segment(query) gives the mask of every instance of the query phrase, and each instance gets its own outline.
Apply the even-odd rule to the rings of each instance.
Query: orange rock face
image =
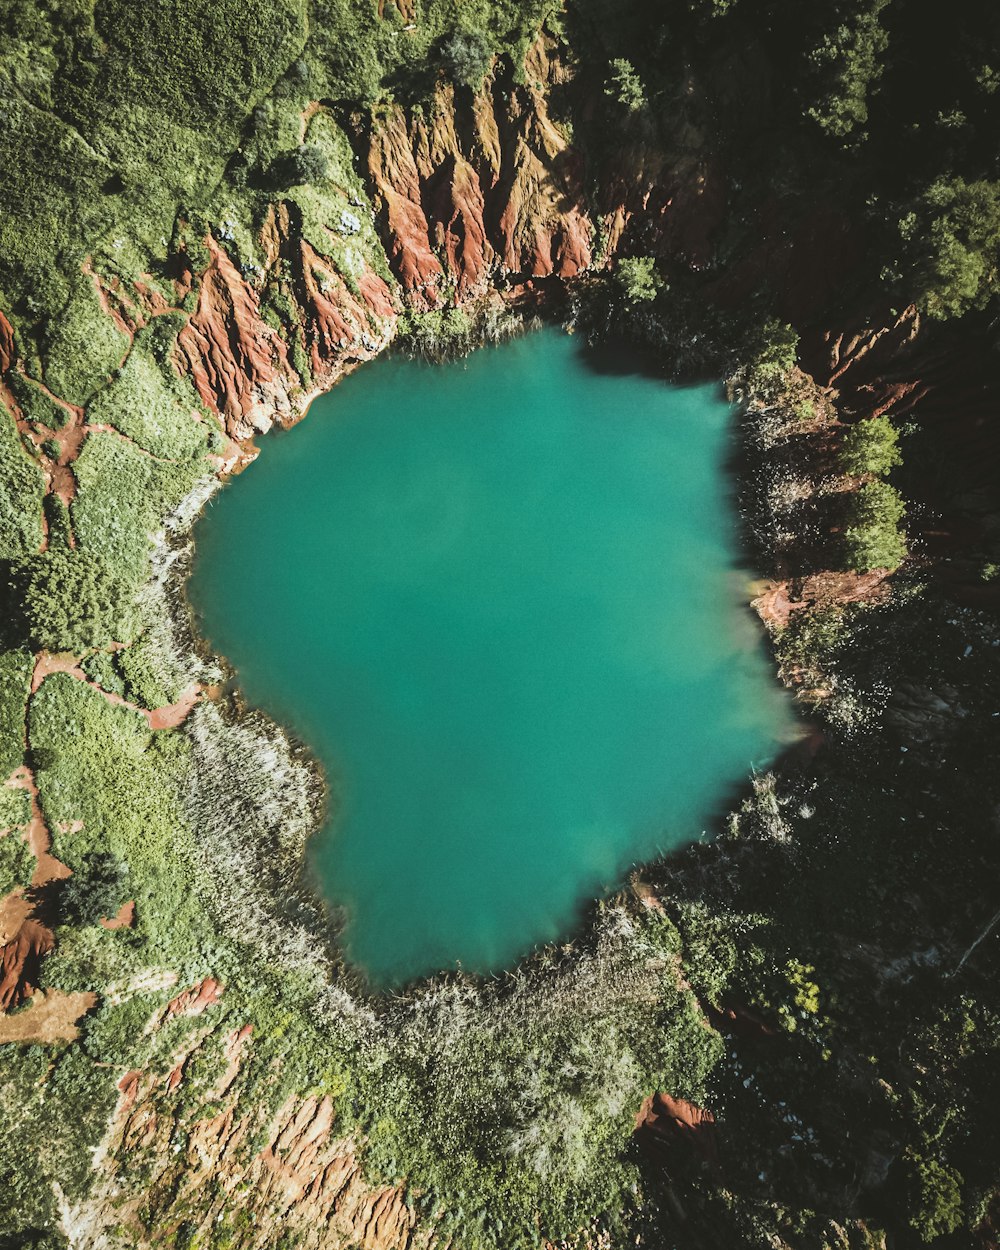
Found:
[[[169,1201],[162,1215],[166,1224],[175,1218],[170,1208],[189,1216],[194,1195],[212,1194],[210,1203],[198,1209],[202,1228],[211,1229],[235,1208],[246,1214],[239,1244],[253,1250],[272,1246],[276,1225],[294,1234],[295,1244],[311,1250],[348,1244],[370,1250],[427,1250],[437,1243],[429,1233],[419,1230],[402,1186],[369,1185],[362,1174],[354,1141],[336,1135],[336,1107],[328,1094],[289,1099],[277,1112],[257,1146],[250,1145],[255,1126],[229,1093],[251,1042],[249,1025],[229,1033],[223,1047],[229,1065],[211,1095],[219,1101],[210,1117],[185,1121],[186,1148],[181,1155],[171,1148],[176,1103],[169,1097],[184,1085],[184,1070],[194,1050],[176,1054],[169,1070],[161,1076],[132,1069],[118,1081],[119,1099],[104,1147],[108,1154],[145,1152],[151,1171],[149,1188]],[[123,1203],[112,1181],[107,1193],[96,1197],[95,1210],[106,1200],[116,1223],[130,1224],[145,1196]]]
[[[38,967],[41,958],[52,950],[54,944],[52,932],[37,920],[29,918],[23,921],[14,937],[0,949],[0,1010],[5,1011],[29,998],[36,988]]]
[[[259,297],[238,272],[228,255],[210,238],[206,238],[212,261],[201,279],[197,310],[178,337],[178,349],[205,406],[221,415],[234,437],[246,438],[269,427],[276,413],[292,411],[288,393],[293,383],[287,348],[277,333],[261,318]]]
[[[592,225],[582,207],[582,163],[548,113],[544,89],[558,72],[543,40],[528,55],[525,86],[497,76],[470,100],[458,98],[452,85],[440,84],[428,114],[413,114],[396,105],[374,123],[367,137],[366,161],[385,246],[394,272],[414,306],[426,308],[472,297],[500,278],[515,283],[551,275],[569,279],[590,266]]]
[[[15,356],[13,329],[1,310],[0,313],[0,375],[6,374],[14,362]]]
[[[275,421],[288,424],[300,416],[308,400],[288,342],[263,318],[259,292],[237,269],[226,251],[212,238],[205,239],[212,260],[200,280],[197,310],[178,337],[176,361],[179,371],[189,373],[205,406],[220,416],[231,439],[245,441],[269,429]],[[302,238],[287,204],[271,209],[260,236],[271,271],[280,263],[287,277],[282,280],[282,295],[297,308],[295,322],[286,332],[297,336],[308,357],[314,388],[322,391],[343,371],[377,354],[390,339],[395,316],[390,290],[381,277],[364,267],[351,288],[330,262]]]

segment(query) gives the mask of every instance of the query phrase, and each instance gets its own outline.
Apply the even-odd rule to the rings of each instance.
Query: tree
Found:
[[[910,1223],[925,1243],[955,1231],[962,1225],[962,1211],[961,1176],[955,1169],[932,1158],[924,1158],[908,1151],[906,1157],[910,1178]]]
[[[645,89],[641,79],[631,62],[623,58],[615,58],[610,63],[610,72],[605,84],[605,95],[614,100],[630,113],[636,113],[645,108],[647,101]]]
[[[848,522],[842,536],[847,567],[859,572],[864,572],[877,568],[897,569],[907,555],[906,537],[901,525],[905,510],[905,503],[900,493],[887,483],[877,480],[865,484],[851,496],[848,508]]]
[[[92,852],[85,855],[80,869],[67,880],[61,890],[60,901],[62,912],[66,920],[81,925],[92,925],[102,919],[114,917],[128,898],[129,886],[129,869],[126,863],[107,852]]]
[[[322,181],[327,175],[329,163],[326,153],[318,145],[310,144],[282,153],[273,160],[269,172],[269,180],[272,186],[277,189]]]
[[[898,449],[899,434],[885,415],[862,421],[850,427],[845,434],[839,457],[840,466],[843,472],[856,475],[871,474],[883,476],[903,461]]]
[[[488,38],[483,32],[473,31],[471,32],[456,32],[447,39],[442,46],[443,59],[452,79],[458,84],[478,90],[490,68],[492,61],[492,47]]]
[[[911,247],[915,272],[915,300],[930,316],[942,320],[984,307],[998,287],[998,256],[1000,252],[1000,183],[983,180],[969,183],[960,178],[938,180],[930,186],[911,211],[900,222],[899,231]]]
[[[638,257],[618,260],[615,271],[615,277],[627,302],[633,304],[653,301],[662,286],[662,280],[656,270],[654,258],[650,257]]]
[[[890,0],[865,0],[859,12],[839,20],[835,28],[827,33],[809,55],[809,64],[819,72],[823,84],[821,99],[807,112],[829,135],[844,138],[868,121],[868,97],[882,74],[882,58],[888,45],[888,36],[878,19]]]
[[[755,389],[772,390],[786,381],[796,362],[798,349],[798,336],[791,326],[772,318],[755,328],[746,349],[748,360],[747,372],[749,381]]]

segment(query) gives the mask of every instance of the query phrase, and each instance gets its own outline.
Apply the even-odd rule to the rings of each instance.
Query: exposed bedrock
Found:
[[[543,38],[527,54],[524,84],[515,84],[501,71],[477,93],[441,83],[426,114],[393,105],[371,119],[356,138],[367,169],[381,233],[391,265],[411,304],[424,309],[483,293],[499,280],[508,285],[551,276],[570,279],[591,264],[593,226],[584,206],[583,162],[549,112],[546,91],[566,73]]]

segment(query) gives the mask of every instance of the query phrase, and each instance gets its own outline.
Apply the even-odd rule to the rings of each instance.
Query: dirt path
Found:
[[[106,690],[82,671],[80,658],[68,653],[54,654],[42,651],[36,654],[31,683],[31,694],[36,693],[45,678],[54,673],[63,673],[95,690],[109,703],[127,708],[142,715],[154,731],[179,727],[202,696],[209,697],[211,692],[201,683],[195,682],[186,687],[174,703],[151,709],[144,708],[115,693]]]
[[[0,1043],[49,1043],[77,1040],[80,1032],[77,1021],[97,1004],[98,996],[93,992],[67,992],[54,989],[35,992],[26,1008],[12,1015],[0,1015]]]

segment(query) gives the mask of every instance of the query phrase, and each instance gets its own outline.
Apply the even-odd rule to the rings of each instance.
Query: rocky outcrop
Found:
[[[53,950],[54,942],[51,930],[34,918],[28,917],[21,922],[15,933],[0,949],[0,1011],[5,1012],[25,1001],[37,989],[39,966],[42,958]]]
[[[15,360],[14,332],[12,327],[2,311],[0,311],[0,377],[6,374],[12,366]]]
[[[484,293],[490,283],[513,285],[551,276],[570,279],[591,265],[593,227],[584,207],[582,160],[549,114],[545,90],[563,74],[551,41],[541,38],[528,54],[524,84],[515,84],[501,68],[475,94],[442,82],[426,115],[394,105],[374,118],[357,142],[367,167],[382,237],[394,272],[412,305],[429,308]]]
[[[371,1185],[362,1175],[356,1140],[336,1136],[336,1107],[330,1095],[316,1094],[287,1100],[263,1128],[232,1092],[241,1067],[249,1058],[253,1032],[249,1026],[227,1030],[221,1047],[227,1066],[203,1100],[212,1113],[191,1119],[177,1100],[190,1062],[213,1032],[211,1026],[193,1035],[165,1075],[131,1070],[118,1081],[119,1100],[98,1158],[107,1185],[72,1214],[78,1247],[97,1250],[109,1222],[127,1226],[141,1219],[140,1205],[156,1203],[159,1233],[166,1237],[196,1210],[199,1230],[223,1231],[238,1218],[239,1244],[247,1250],[266,1250],[274,1244],[274,1229],[281,1226],[302,1250],[334,1250],[338,1247],[360,1247],[364,1250],[422,1250],[438,1243],[430,1233],[419,1231],[402,1186]],[[144,1193],[123,1202],[113,1182],[119,1156],[141,1160],[150,1170]],[[173,1000],[190,1006],[205,999],[205,982]],[[180,1152],[171,1144],[181,1139],[185,1144]]]
[[[288,361],[288,347],[260,315],[260,297],[242,277],[225,251],[211,238],[205,240],[211,254],[210,266],[201,276],[197,310],[178,337],[178,352],[205,406],[222,417],[232,437],[245,438],[269,428],[276,414],[290,414],[292,407],[288,394],[295,383]]]
[[[219,415],[230,437],[241,442],[267,430],[276,420],[286,424],[301,415],[314,389],[326,389],[340,372],[379,353],[391,337],[395,318],[389,286],[369,268],[363,269],[352,290],[340,273],[301,236],[287,203],[271,209],[260,236],[270,267],[263,284],[279,281],[272,272],[279,261],[287,262],[287,278],[280,279],[283,297],[299,308],[293,323],[276,330],[262,314],[260,290],[242,275],[224,248],[210,236],[205,239],[211,261],[199,280],[197,309],[178,336],[176,356],[177,369],[189,374],[206,408]],[[303,379],[302,366],[295,361],[295,340],[304,338],[311,377]]]

